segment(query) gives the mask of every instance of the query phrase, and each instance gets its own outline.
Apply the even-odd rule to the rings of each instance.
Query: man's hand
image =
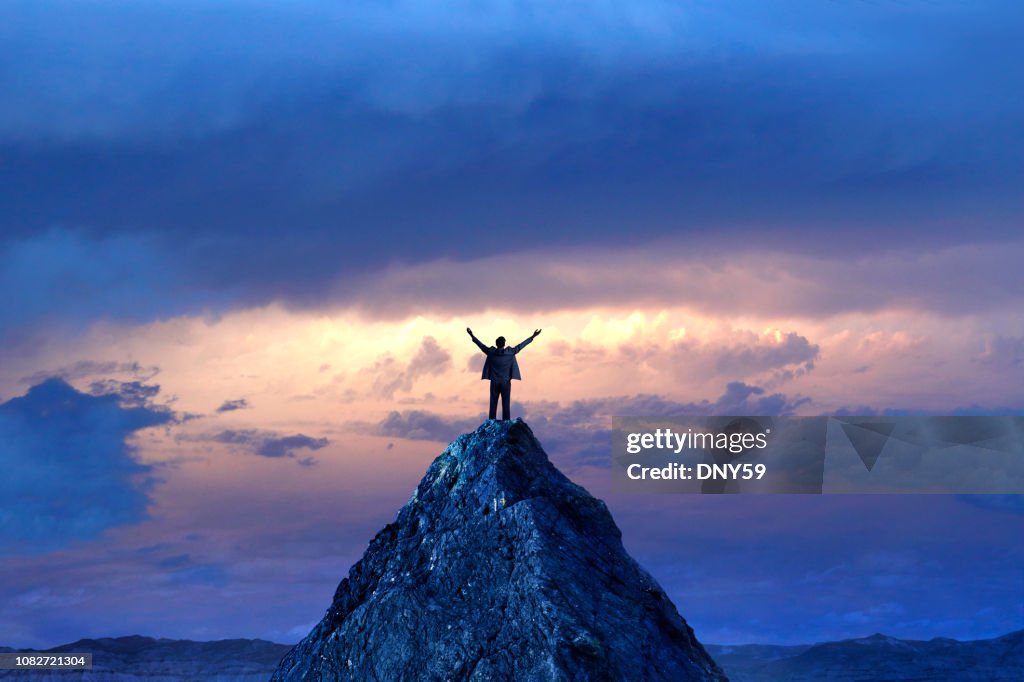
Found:
[[[466,331],[472,338],[473,334],[471,328],[467,327]]]
[[[543,330],[539,329],[536,329],[533,334],[533,338],[534,337],[538,336],[541,332]]]

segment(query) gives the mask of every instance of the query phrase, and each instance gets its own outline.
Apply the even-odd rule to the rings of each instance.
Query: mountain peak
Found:
[[[726,680],[725,676],[706,653],[657,582],[624,552],[619,531],[605,505],[556,470],[527,424],[519,419],[509,422],[490,421],[456,439],[433,463],[398,517],[373,538],[365,554],[339,586],[324,619],[281,662],[274,680],[330,679],[563,680]]]
[[[567,495],[573,497],[590,497],[584,489],[574,484],[553,466],[527,424],[519,418],[512,421],[487,421],[474,432],[461,435],[432,463],[403,512],[410,512],[427,507],[436,515],[446,519],[448,514],[435,514],[440,510],[462,514],[495,513],[531,497]]]

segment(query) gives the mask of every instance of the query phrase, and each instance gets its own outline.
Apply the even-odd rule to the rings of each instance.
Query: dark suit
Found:
[[[533,340],[533,335],[516,346],[503,348],[487,347],[473,335],[472,340],[487,356],[483,369],[481,379],[490,381],[489,419],[496,419],[497,402],[500,395],[502,404],[502,420],[510,420],[510,398],[511,380],[522,380],[516,356],[521,350]]]

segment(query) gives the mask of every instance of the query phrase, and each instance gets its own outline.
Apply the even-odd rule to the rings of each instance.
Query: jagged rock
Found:
[[[519,419],[512,422],[487,422],[473,433],[460,436],[432,463],[407,505],[371,542],[365,554],[339,586],[324,619],[281,662],[272,680],[573,680],[726,680],[657,582],[624,551],[621,534],[604,504],[570,481],[554,467],[527,425]]]

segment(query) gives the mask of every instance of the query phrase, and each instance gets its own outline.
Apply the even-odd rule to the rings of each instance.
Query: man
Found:
[[[521,380],[520,370],[515,356],[537,336],[541,333],[541,329],[537,329],[531,336],[513,348],[506,347],[504,337],[500,336],[496,339],[495,346],[488,347],[475,337],[471,329],[467,328],[467,332],[473,341],[487,357],[483,369],[482,380],[490,380],[489,420],[495,419],[498,398],[500,394],[502,405],[502,420],[510,420],[510,396],[511,380]]]

